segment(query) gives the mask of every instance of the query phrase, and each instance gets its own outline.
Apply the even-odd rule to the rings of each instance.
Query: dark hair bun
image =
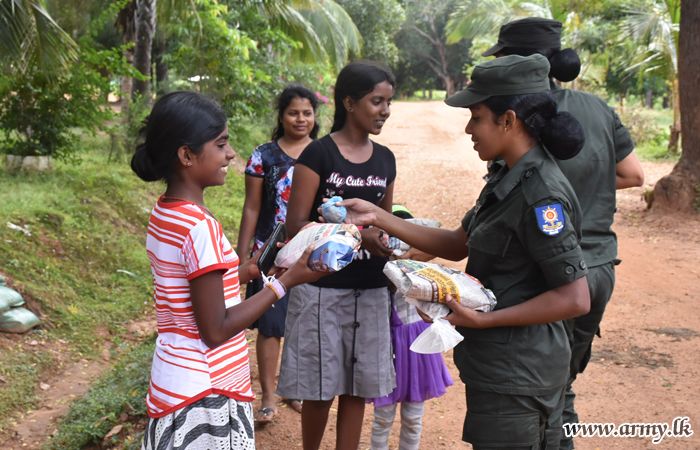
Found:
[[[162,179],[163,175],[155,166],[152,159],[147,151],[145,143],[138,145],[134,154],[131,160],[131,168],[143,181],[150,182],[156,181]]]
[[[539,134],[542,142],[550,153],[556,158],[560,160],[568,160],[578,155],[585,143],[585,134],[582,126],[578,120],[569,112],[563,111],[556,114],[544,127]]]
[[[549,75],[562,82],[569,82],[574,80],[579,75],[581,67],[581,62],[579,57],[573,49],[568,48],[560,51],[553,55],[549,60],[551,68],[550,69]]]

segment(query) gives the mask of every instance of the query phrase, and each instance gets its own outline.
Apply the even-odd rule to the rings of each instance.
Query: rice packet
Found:
[[[308,267],[316,271],[337,272],[352,262],[355,255],[360,247],[362,241],[360,232],[354,224],[323,224],[312,222],[303,228],[294,238],[281,248],[275,260],[275,265],[284,268],[288,268],[296,262],[310,245],[314,244],[314,249],[309,259]]]
[[[450,350],[463,340],[463,336],[455,330],[449,322],[443,319],[450,313],[450,309],[445,304],[445,297],[449,294],[462,305],[478,311],[487,312],[492,311],[497,302],[493,293],[487,289],[475,278],[463,272],[432,263],[409,260],[397,260],[388,262],[384,268],[384,272],[401,293],[405,295],[408,302],[414,305],[433,320],[433,324],[416,338],[409,349],[418,353],[436,353]]]

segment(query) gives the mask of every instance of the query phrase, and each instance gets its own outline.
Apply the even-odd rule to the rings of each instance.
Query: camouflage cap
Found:
[[[531,94],[551,91],[548,76],[550,68],[549,61],[543,55],[535,54],[527,57],[512,55],[494,59],[480,64],[474,68],[470,82],[464,90],[446,99],[445,104],[456,107],[468,107],[481,102],[491,97],[497,96]]]
[[[561,42],[562,22],[550,19],[535,17],[529,17],[522,19],[510,22],[501,27],[497,44],[482,53],[482,56],[491,56],[496,54],[506,47],[527,48],[545,49],[546,48],[561,48]]]

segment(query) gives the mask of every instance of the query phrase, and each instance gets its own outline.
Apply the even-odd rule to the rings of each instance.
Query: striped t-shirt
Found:
[[[196,205],[185,201],[165,203],[161,197],[150,215],[146,245],[154,279],[154,295],[157,311],[158,335],[147,398],[148,416],[155,418],[161,417],[213,393],[251,402],[255,397],[251,387],[247,342],[243,331],[212,350],[200,338],[191,303],[189,281],[203,274],[216,270],[225,270],[223,277],[225,304],[228,309],[241,302],[238,271],[239,259],[223,232],[220,223]]]

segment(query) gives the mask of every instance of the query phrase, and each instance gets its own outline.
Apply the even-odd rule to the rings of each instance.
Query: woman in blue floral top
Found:
[[[277,102],[278,122],[271,141],[256,147],[249,160],[245,172],[246,192],[237,249],[242,264],[249,256],[259,250],[270,235],[277,221],[286,221],[287,205],[290,193],[295,161],[304,149],[317,135],[319,127],[315,120],[315,114],[318,103],[316,96],[308,89],[300,85],[291,85],[284,89]],[[256,351],[262,394],[262,404],[255,417],[256,422],[270,422],[277,411],[275,397],[275,379],[281,339],[284,335],[284,327],[287,310],[288,294],[262,315],[251,327],[258,328]],[[246,299],[263,289],[262,279],[257,279],[247,285]],[[290,399],[290,405],[300,413],[302,405],[300,400]],[[252,240],[252,251],[248,251]]]

